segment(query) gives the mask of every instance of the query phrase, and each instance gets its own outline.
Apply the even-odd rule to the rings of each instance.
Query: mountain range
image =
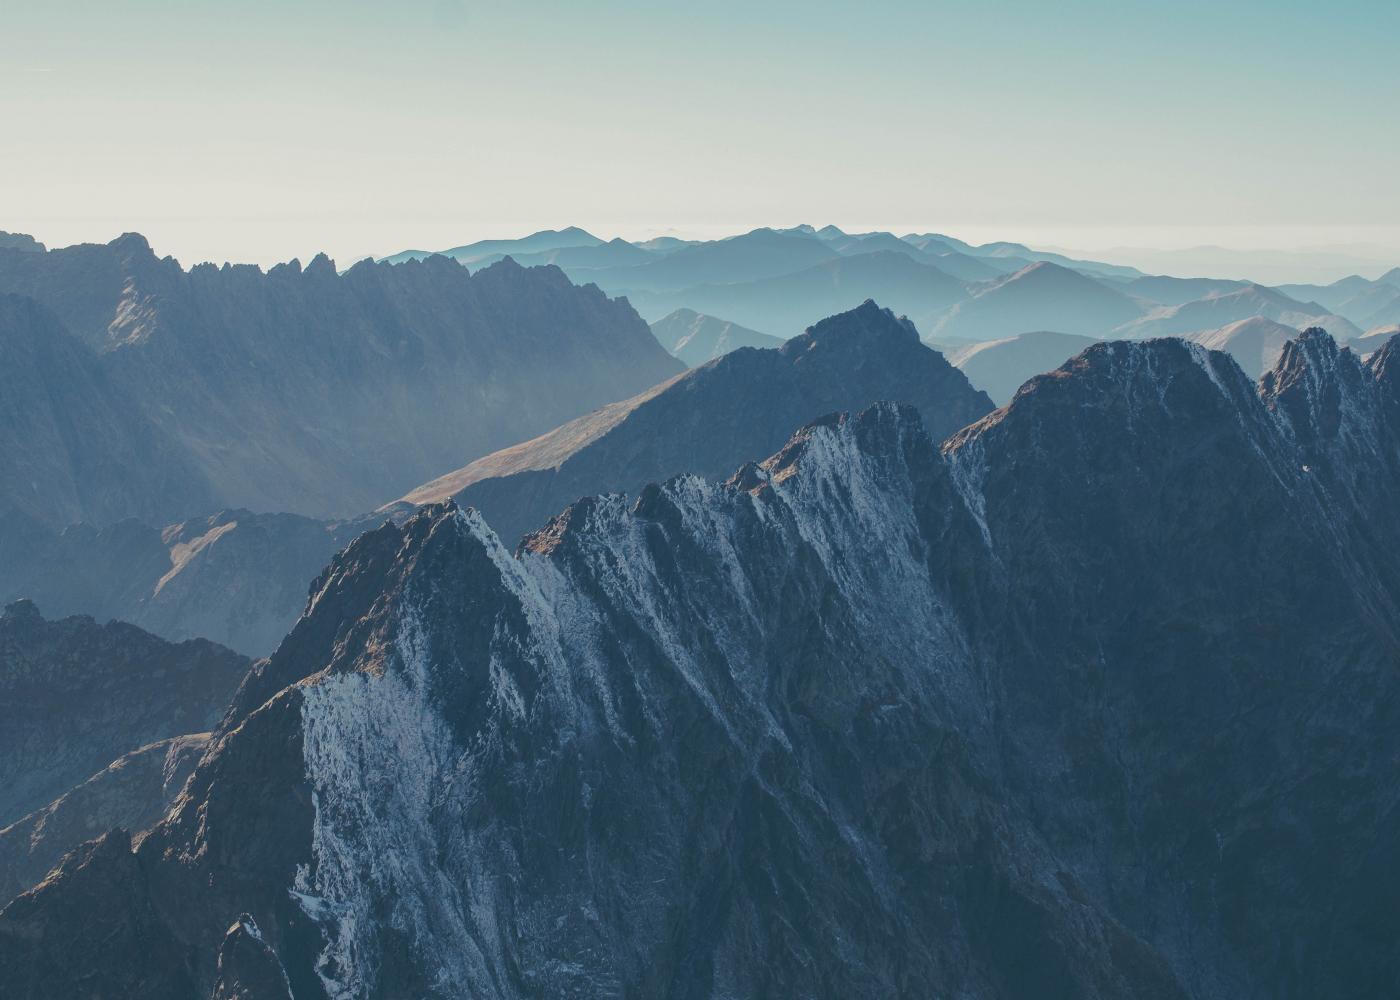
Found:
[[[296,262],[271,269],[199,265],[187,271],[171,258],[158,259],[142,237],[129,235],[109,243],[35,252],[0,249],[0,343],[1,457],[20,473],[0,481],[0,506],[58,526],[83,520],[103,525],[130,516],[156,525],[233,507],[325,517],[350,516],[372,508],[439,471],[542,431],[604,403],[631,395],[681,370],[627,304],[572,284],[557,267],[525,268],[506,261],[473,273],[442,256],[396,265],[361,262],[341,276],[323,255],[304,269]]]
[[[722,477],[751,457],[773,451],[814,413],[861,408],[880,400],[905,400],[920,412],[928,431],[941,439],[993,410],[992,402],[939,354],[922,343],[912,324],[869,301],[855,309],[829,318],[775,349],[739,349],[633,398],[602,408],[535,439],[485,457],[420,487],[402,498],[407,504],[422,505],[450,499],[478,510],[508,544],[545,523],[554,514],[582,496],[610,493],[637,495],[645,485],[685,471],[712,478]]]
[[[1318,324],[1345,339],[1373,327],[1399,321],[1400,268],[1373,281],[1353,276],[1328,285],[1288,285],[1274,290],[1243,279],[1144,274],[1134,268],[1006,242],[975,245],[945,234],[847,233],[834,226],[803,226],[786,229],[766,228],[718,240],[605,241],[576,228],[538,233],[518,241],[489,241],[444,251],[474,268],[510,256],[522,264],[558,264],[575,282],[596,284],[609,294],[626,296],[647,321],[656,321],[680,308],[714,316],[772,336],[790,337],[820,319],[871,298],[909,316],[926,337],[943,342],[959,339],[1001,339],[1046,329],[1100,338],[1187,334],[1260,315],[1299,329]],[[1045,274],[1034,265],[1053,265]]]
[[[11,602],[0,616],[0,795],[0,829],[49,802],[124,754],[159,740],[214,728],[249,666],[249,660],[203,639],[173,645],[126,623],[99,624],[85,615],[46,621],[32,601]]]
[[[575,503],[511,554],[477,513],[438,503],[359,536],[318,579],[308,611],[271,658],[253,667],[169,813],[140,837],[116,830],[68,855],[53,875],[0,910],[0,979],[15,997],[74,995],[98,977],[111,995],[200,996],[257,978],[295,995],[698,996],[1377,997],[1400,986],[1400,937],[1392,913],[1400,879],[1389,762],[1400,756],[1400,575],[1392,504],[1400,488],[1400,344],[1392,340],[1364,363],[1319,329],[1293,339],[1256,387],[1227,355],[1176,339],[1096,344],[938,447],[913,408],[888,403],[812,422],[766,460],[718,483],[687,475],[643,490],[634,502],[606,496]]]

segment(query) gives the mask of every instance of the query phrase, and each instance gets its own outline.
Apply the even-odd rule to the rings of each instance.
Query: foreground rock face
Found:
[[[47,804],[128,752],[163,739],[213,728],[249,666],[249,660],[203,639],[173,645],[130,625],[114,622],[103,626],[81,615],[48,622],[30,601],[9,605],[0,617],[0,828]]]
[[[0,406],[16,411],[2,426],[23,429],[0,439],[0,463],[25,473],[0,480],[0,515],[12,509],[56,527],[83,521],[103,525],[129,516],[160,525],[226,507],[340,518],[372,509],[441,471],[548,429],[604,403],[628,397],[682,370],[626,302],[573,284],[555,267],[524,269],[508,260],[473,275],[446,257],[395,265],[361,262],[341,276],[326,257],[271,268],[199,265],[186,272],[173,258],[158,259],[142,236],[129,234],[110,243],[34,253],[0,248],[0,291],[33,300],[41,312],[0,301]],[[11,380],[5,370],[21,363],[24,371]],[[72,335],[58,342],[53,327]]]
[[[606,497],[574,504],[511,556],[476,514],[441,505],[359,537],[319,579],[311,607],[274,656],[251,673],[173,812],[130,850],[119,833],[94,844],[0,913],[0,978],[16,997],[74,994],[97,976],[147,997],[204,995],[217,984],[229,923],[250,914],[296,997],[403,996],[1374,997],[1400,989],[1400,855],[1390,766],[1400,752],[1399,530],[1392,515],[1400,489],[1400,385],[1393,343],[1364,366],[1318,331],[1295,341],[1257,390],[1228,357],[1177,341],[1101,344],[1025,387],[1011,403],[936,448],[913,410],[889,405],[813,423],[770,459],[720,486],[685,477],[644,491],[634,505]]]
[[[454,499],[459,505],[476,507],[509,545],[581,496],[613,492],[635,494],[642,486],[684,472],[720,479],[748,459],[771,453],[813,416],[835,410],[860,410],[879,400],[901,400],[918,408],[927,430],[940,439],[992,411],[992,401],[935,351],[922,344],[910,322],[868,301],[859,308],[828,318],[776,349],[736,351],[638,396],[595,411],[534,440],[505,449],[422,486],[403,498],[411,504]]]

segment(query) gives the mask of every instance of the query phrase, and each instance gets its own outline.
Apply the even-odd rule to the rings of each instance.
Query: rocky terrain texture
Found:
[[[572,505],[512,556],[478,515],[446,503],[360,536],[319,578],[311,608],[271,659],[253,669],[169,817],[138,838],[117,830],[87,845],[0,913],[0,977],[12,995],[209,996],[235,966],[302,997],[399,996],[1380,997],[1400,990],[1400,861],[1392,764],[1400,753],[1400,528],[1400,345],[1393,341],[1364,363],[1317,330],[1294,340],[1256,387],[1228,356],[1177,340],[1098,344],[1022,389],[1012,402],[936,447],[913,409],[888,404],[812,423],[762,465],[746,465],[722,486],[687,476],[644,490],[634,503],[607,496]]]
[[[7,300],[0,304],[0,406],[4,406],[0,461],[22,472],[0,480],[0,514],[12,509],[59,527],[76,521],[105,525],[128,516],[159,525],[225,508],[343,518],[372,509],[431,476],[655,384],[681,370],[627,303],[572,284],[557,267],[525,269],[508,260],[473,274],[445,256],[396,265],[362,262],[341,275],[324,255],[304,268],[296,261],[269,269],[201,264],[187,271],[171,258],[159,259],[141,236],[131,233],[105,245],[83,245],[39,253],[0,248],[0,291],[33,299],[41,310]]]
[[[454,497],[460,505],[476,507],[509,544],[581,496],[612,492],[637,493],[643,485],[684,472],[720,479],[750,457],[769,454],[812,417],[828,411],[861,409],[879,400],[899,400],[918,408],[930,432],[941,439],[993,410],[991,401],[935,351],[921,344],[911,323],[870,302],[823,321],[776,349],[736,351],[632,399],[608,406],[538,438],[488,456],[406,494],[405,502],[418,505]]]
[[[100,620],[119,619],[169,640],[206,638],[251,657],[272,652],[306,605],[308,587],[335,553],[362,531],[381,523],[382,515],[328,523],[291,514],[257,514],[244,510],[229,510],[156,529],[132,519],[101,527],[81,523],[58,530],[16,515],[0,522],[0,603],[28,597],[52,616],[84,614]]]
[[[32,602],[22,601],[7,606],[0,618],[0,828],[42,807],[130,751],[164,739],[213,728],[250,665],[248,659],[203,639],[173,645],[125,623],[99,624],[83,616],[46,621]]]
[[[54,314],[31,299],[0,293],[0,469],[0,523],[14,530],[21,520],[60,524],[87,518],[103,521],[117,517],[158,519],[172,507],[207,508],[214,503],[213,491],[197,464],[171,429],[147,419],[141,404],[128,388],[113,380],[93,351],[67,332]],[[0,250],[0,258],[41,258],[47,255]]]
[[[208,745],[208,732],[162,740],[124,754],[102,770],[42,808],[0,830],[0,905],[43,880],[67,852],[113,828],[147,829],[164,817]]]
[[[650,325],[653,334],[662,345],[688,367],[696,367],[741,347],[767,349],[782,346],[782,339],[757,332],[724,319],[698,313],[690,309],[678,309]]]

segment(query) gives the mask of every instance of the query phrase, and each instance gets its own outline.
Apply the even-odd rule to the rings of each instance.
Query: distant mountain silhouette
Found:
[[[1400,333],[1400,324],[1391,324],[1368,331],[1363,335],[1348,342],[1344,345],[1363,357],[1368,357],[1382,347]]]
[[[1203,298],[1209,295],[1235,291],[1246,286],[1249,282],[1211,278],[1185,278],[1157,275],[1150,275],[1128,280],[1119,286],[1123,291],[1161,305],[1177,305]]]
[[[577,227],[568,227],[561,230],[544,230],[519,239],[484,240],[440,251],[408,250],[383,258],[383,262],[400,263],[410,260],[418,260],[438,254],[449,257],[464,263],[472,263],[492,255],[497,255],[496,259],[511,254],[528,254],[564,248],[601,245],[604,241]]]
[[[1358,335],[1360,331],[1345,319],[1331,314],[1319,304],[1299,302],[1274,289],[1255,284],[1248,284],[1235,290],[1210,294],[1203,298],[1178,305],[1154,309],[1138,319],[1121,325],[1113,331],[1115,337],[1138,338],[1183,335],[1205,330],[1215,330],[1243,319],[1259,316],[1296,329],[1316,326],[1326,329],[1336,338],[1345,339]]]
[[[680,306],[723,317],[761,332],[780,337],[792,336],[824,317],[848,310],[871,298],[912,319],[921,329],[950,305],[968,297],[963,283],[931,265],[901,253],[883,251],[835,258],[797,272],[754,281],[699,286],[665,294],[639,294],[631,297],[643,316],[663,315]]]
[[[1096,337],[1048,331],[1034,331],[999,340],[976,342],[945,350],[945,356],[968,377],[973,386],[986,392],[999,407],[1008,403],[1023,384],[1034,375],[1054,370],[1085,349],[1099,341]]]
[[[1372,282],[1355,274],[1328,285],[1302,284],[1279,286],[1278,290],[1296,299],[1313,301],[1356,324],[1359,328],[1365,330],[1381,325],[1400,322],[1400,280],[1395,283],[1382,279]]]
[[[770,229],[759,229],[726,239],[685,246],[657,260],[631,267],[598,269],[589,278],[605,290],[613,292],[672,291],[704,284],[754,281],[789,273],[838,257],[836,251],[815,236],[799,232],[780,232]]]
[[[470,261],[470,269],[475,270],[510,256],[521,266],[556,265],[581,281],[593,269],[635,265],[658,259],[663,254],[646,250],[624,240],[616,239],[604,243],[564,247],[532,252],[515,251],[491,253]]]
[[[717,317],[697,313],[689,309],[678,309],[650,325],[652,332],[665,348],[689,367],[696,367],[741,347],[751,347],[765,349],[780,347],[783,342],[782,338],[769,336]]]
[[[1286,344],[1299,336],[1298,329],[1274,321],[1262,316],[1251,316],[1218,329],[1190,333],[1187,338],[1208,348],[1229,353],[1249,376],[1256,379],[1277,365]]]
[[[1038,262],[978,290],[969,299],[958,304],[923,331],[932,340],[957,337],[975,340],[1002,339],[1022,333],[1046,329],[1087,336],[1099,336],[1142,315],[1145,309],[1127,295],[1078,272],[1051,262]]]

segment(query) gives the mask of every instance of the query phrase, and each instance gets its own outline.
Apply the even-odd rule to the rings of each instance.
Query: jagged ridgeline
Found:
[[[361,536],[317,580],[309,610],[272,658],[254,668],[169,817],[135,842],[119,831],[89,845],[0,915],[0,978],[14,997],[78,995],[99,980],[109,996],[185,997],[284,987],[299,997],[421,996],[856,997],[1369,997],[1393,995],[1400,980],[1400,851],[1390,770],[1400,754],[1400,526],[1400,381],[1394,340],[1364,363],[1317,330],[1293,342],[1257,388],[1227,356],[1176,340],[1097,344],[938,448],[912,408],[889,404],[818,421],[721,486],[688,476],[646,489],[634,503],[607,496],[574,504],[512,554],[477,514],[445,502]]]
[[[682,370],[624,300],[611,300],[595,287],[575,287],[557,267],[523,268],[508,260],[474,274],[443,256],[395,265],[361,262],[340,275],[327,257],[272,267],[199,265],[185,271],[173,258],[159,259],[139,235],[129,234],[105,245],[83,245],[41,252],[0,247],[0,479],[0,517],[15,513],[55,527],[81,521],[104,525],[129,516],[157,526],[231,507],[321,517],[352,516],[374,508],[449,468],[537,434],[605,403],[628,397]]]

